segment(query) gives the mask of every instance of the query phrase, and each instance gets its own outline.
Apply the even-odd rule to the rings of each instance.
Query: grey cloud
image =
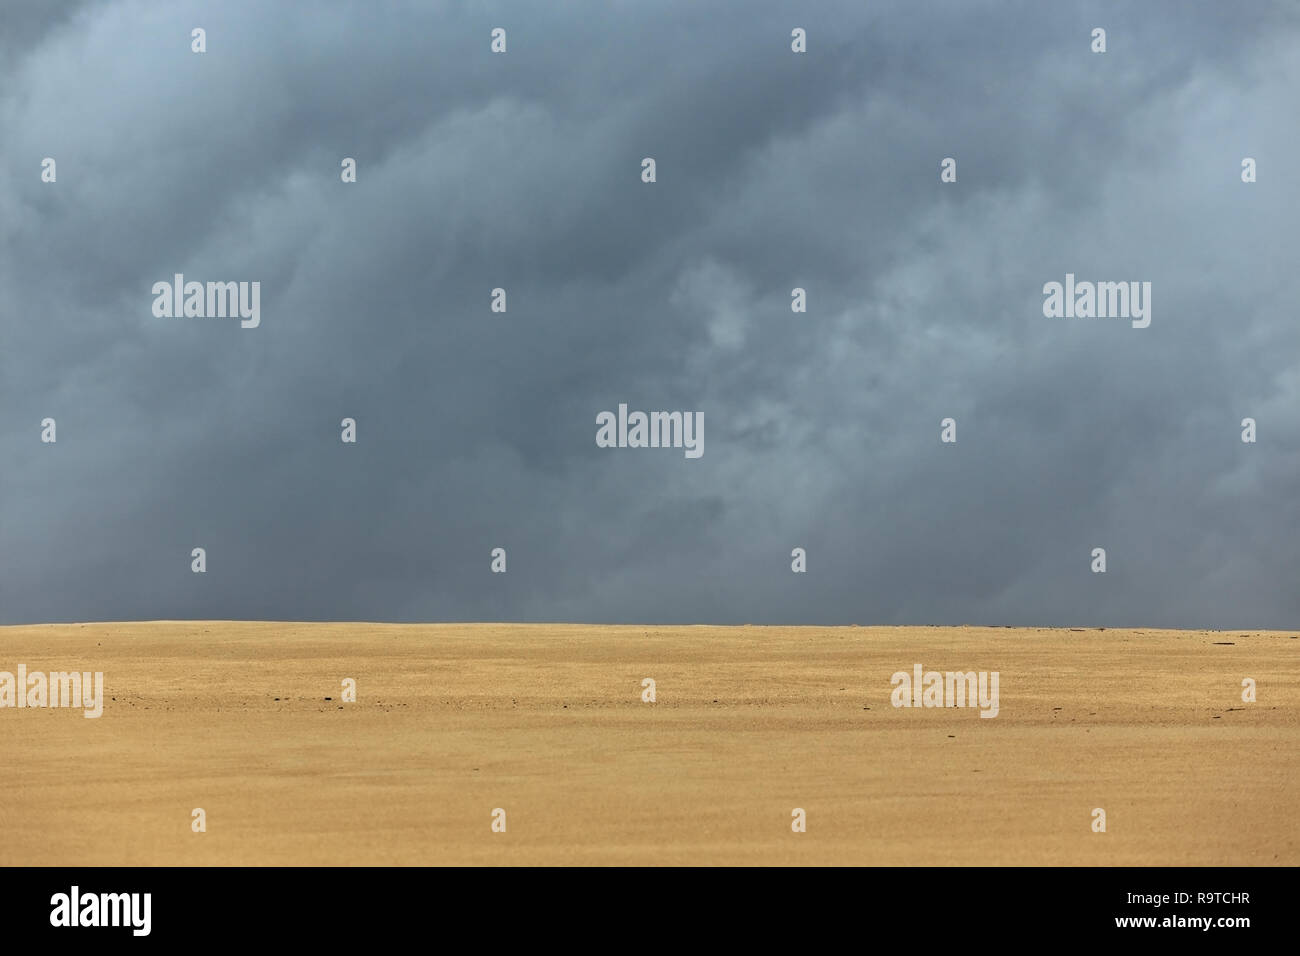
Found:
[[[1057,624],[1284,627],[1294,623],[1300,379],[1291,212],[1300,206],[1285,162],[1300,146],[1290,115],[1300,61],[1300,24],[1291,5],[1151,4],[824,4],[809,12],[771,3],[445,6],[106,3],[17,14],[0,87],[0,454],[0,622],[165,618]],[[153,318],[150,285],[179,271],[192,279],[260,279],[263,325]],[[1085,278],[1152,280],[1154,324],[1043,318],[1041,285],[1072,271]],[[706,455],[596,449],[595,414],[617,406],[704,411]],[[1236,174],[1242,155],[1260,159],[1260,182],[1246,187]],[[789,28],[808,28],[809,54],[789,53]],[[1107,27],[1110,53],[1088,53],[1091,27]],[[509,53],[489,55],[488,31],[509,29]],[[39,183],[40,157],[58,159],[59,183]],[[209,53],[189,53],[189,28],[206,27]],[[938,183],[942,157],[958,158],[958,184]],[[489,290],[508,289],[509,313],[488,313]],[[341,157],[358,158],[358,184],[339,183]],[[494,546],[509,549],[508,574],[487,572]],[[58,445],[38,442],[44,416],[59,419]],[[1258,418],[1260,443],[1242,445],[1238,422]],[[358,419],[358,445],[338,442],[342,417]],[[1094,546],[1108,548],[1109,573],[1087,572]],[[808,548],[809,574],[790,573],[792,547]],[[808,289],[809,313],[790,313],[791,287]],[[956,446],[937,440],[944,416],[959,420]],[[657,158],[659,182],[639,182],[641,157]],[[208,574],[188,570],[193,546],[208,549]]]

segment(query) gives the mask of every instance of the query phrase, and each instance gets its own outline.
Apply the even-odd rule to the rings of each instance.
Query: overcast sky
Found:
[[[1300,624],[1300,178],[1300,16],[1294,3],[753,3],[158,3],[5,3],[0,21],[0,623],[193,618],[1289,628]],[[703,412],[705,451],[597,448],[596,415],[618,407]],[[178,272],[190,280],[261,281],[261,321],[154,317],[152,286]],[[1044,282],[1151,281],[1152,324],[1043,316]],[[506,548],[508,573],[490,573],[492,548]],[[342,157],[357,159],[357,183],[340,182]],[[942,158],[957,159],[957,183],[940,183]],[[1242,158],[1257,159],[1258,183],[1241,182]],[[1241,442],[1242,418],[1257,419],[1258,443]],[[792,548],[807,549],[807,573],[791,573]],[[342,418],[357,420],[357,444],[340,441]],[[507,30],[507,53],[490,52],[492,28]],[[792,28],[807,29],[807,53],[790,51]],[[507,313],[489,311],[494,287],[507,289]],[[807,289],[807,313],[791,312],[792,288]],[[944,417],[957,420],[957,443],[939,441]],[[1093,27],[1107,29],[1107,53],[1091,52]],[[206,29],[207,53],[191,53],[192,28]],[[192,548],[206,548],[207,573],[191,572]],[[41,182],[42,158],[57,160],[57,182]],[[657,182],[641,182],[642,158],[656,159]],[[57,443],[40,441],[44,418],[57,420]],[[1095,547],[1106,548],[1107,573],[1090,571]]]

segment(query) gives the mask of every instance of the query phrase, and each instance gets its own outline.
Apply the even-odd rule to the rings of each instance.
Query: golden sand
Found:
[[[0,627],[0,669],[103,671],[107,701],[98,720],[73,709],[0,709],[0,865],[449,864],[731,864],[1300,865],[1296,796],[1300,765],[1300,642],[1291,633],[973,628],[833,628],[151,622]],[[977,709],[894,708],[889,677],[917,663],[929,669],[1000,672],[999,716],[982,720]],[[356,679],[358,702],[341,702],[342,679]],[[807,832],[791,832],[792,809],[806,810]],[[205,809],[207,832],[191,832],[192,809]],[[1106,810],[1107,833],[1092,832],[1093,808]],[[1240,699],[1246,676],[1258,682],[1256,703]],[[506,810],[506,833],[491,832],[493,809]],[[656,703],[642,702],[642,679],[656,681]]]

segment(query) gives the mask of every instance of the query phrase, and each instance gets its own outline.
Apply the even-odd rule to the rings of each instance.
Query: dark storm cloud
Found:
[[[856,623],[1122,624],[1275,627],[1294,625],[1300,378],[1296,324],[1292,93],[1300,76],[1300,26],[1289,4],[816,4],[168,4],[106,3],[7,9],[0,109],[0,451],[0,621],[208,618]],[[1041,286],[1069,272],[1083,279],[1152,281],[1153,324],[1043,318]],[[596,448],[595,415],[618,406],[703,411],[705,455]],[[263,323],[153,317],[151,285],[180,271],[193,280],[260,280]],[[939,444],[939,419],[958,419],[958,444]],[[958,184],[939,184],[942,157],[958,158]],[[507,55],[487,52],[494,26],[509,30]],[[808,548],[809,574],[790,573],[792,547]],[[1108,574],[1088,572],[1091,548],[1108,549]],[[1108,54],[1088,52],[1092,27],[1108,29]],[[1259,444],[1239,442],[1244,416],[1259,419]],[[343,416],[358,420],[358,445],[338,441]],[[508,574],[487,571],[495,546],[509,550]],[[1258,158],[1260,182],[1241,184],[1239,162]],[[341,157],[358,159],[358,183],[339,182]],[[793,26],[808,29],[809,53],[789,52]],[[792,287],[808,289],[809,313],[790,313]],[[487,311],[495,286],[508,289],[508,314]],[[40,444],[39,422],[57,418],[58,444]],[[58,183],[38,181],[43,156],[58,160]],[[641,157],[657,159],[658,183],[640,183]],[[207,548],[208,573],[190,573],[189,551]],[[208,53],[189,52],[192,27],[207,29]]]

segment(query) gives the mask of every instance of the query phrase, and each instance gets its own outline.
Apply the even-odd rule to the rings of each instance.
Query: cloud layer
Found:
[[[0,622],[201,618],[1289,627],[1300,612],[1300,334],[1294,221],[1300,188],[1287,163],[1299,154],[1300,18],[1291,4],[883,4],[404,4],[42,4],[38,14],[0,13],[0,337]],[[705,455],[596,448],[594,417],[618,406],[704,412]],[[1044,318],[1042,285],[1065,277],[1152,282],[1153,324]],[[260,280],[263,323],[153,317],[151,284],[179,272],[194,280]],[[508,574],[489,573],[491,548],[508,549]],[[357,445],[339,442],[341,418],[357,419]],[[957,158],[958,182],[939,182],[940,159]],[[342,157],[358,160],[358,183],[340,183]],[[490,54],[489,32],[508,30],[508,53]],[[942,418],[957,419],[958,443],[939,443]],[[790,573],[791,548],[807,549],[808,573]],[[508,290],[508,313],[489,312],[492,288]],[[790,52],[791,28],[807,29],[808,53]],[[207,549],[208,572],[190,573],[191,548]],[[1092,548],[1107,549],[1107,574],[1089,572]],[[808,313],[791,313],[791,288],[807,289]],[[1240,442],[1242,418],[1258,420],[1258,443]],[[1244,156],[1258,160],[1259,182],[1240,182]],[[40,443],[44,417],[58,420],[57,444]],[[194,26],[207,30],[207,53],[189,52]],[[1089,51],[1095,26],[1107,29],[1108,53]],[[57,159],[58,183],[39,181],[45,156]],[[644,156],[656,158],[658,182],[640,182]]]

